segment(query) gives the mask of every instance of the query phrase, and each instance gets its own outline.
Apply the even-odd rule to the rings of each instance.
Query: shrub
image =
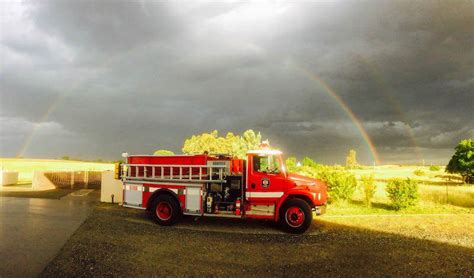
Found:
[[[373,175],[363,175],[362,177],[361,175],[361,180],[362,192],[363,190],[366,205],[370,208],[371,207],[372,199],[375,193],[376,189],[374,177]]]
[[[387,184],[386,189],[388,196],[392,203],[393,207],[397,210],[411,206],[415,205],[418,199],[418,185],[416,181],[408,178],[405,180],[398,178],[389,180]]]
[[[435,165],[431,165],[429,168],[430,171],[438,171],[442,168],[439,166]]]
[[[417,169],[419,170],[415,170],[413,173],[417,176],[424,176],[425,174],[425,172],[421,170]]]
[[[318,173],[318,178],[324,181],[328,184],[328,192],[331,199],[335,201],[344,200],[350,200],[357,186],[357,182],[355,176],[351,173],[347,171],[333,171],[323,170]]]

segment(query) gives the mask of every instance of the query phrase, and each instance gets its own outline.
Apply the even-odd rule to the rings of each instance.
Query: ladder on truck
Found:
[[[224,165],[171,165],[149,164],[122,164],[123,173],[122,178],[125,181],[146,181],[169,182],[169,181],[176,182],[195,182],[199,183],[206,182],[214,182],[219,183],[226,182],[226,178],[228,167]]]

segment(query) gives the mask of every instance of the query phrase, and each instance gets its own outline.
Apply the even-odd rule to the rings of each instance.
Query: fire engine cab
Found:
[[[116,165],[116,178],[121,179],[123,184],[123,206],[148,210],[157,223],[163,225],[172,225],[183,215],[218,217],[270,219],[279,223],[286,231],[294,233],[303,233],[311,224],[314,214],[318,215],[323,214],[327,200],[327,185],[322,181],[286,172],[280,150],[265,149],[249,151],[246,159],[239,159],[226,155],[211,155],[207,154],[162,156],[124,154],[125,162]]]

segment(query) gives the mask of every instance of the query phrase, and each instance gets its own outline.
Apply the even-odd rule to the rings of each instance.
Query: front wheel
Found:
[[[280,210],[279,220],[280,226],[288,232],[293,233],[304,233],[308,229],[311,224],[312,220],[312,213],[311,208],[307,202],[303,200],[298,198],[293,198],[295,199],[290,199],[284,203]]]
[[[152,217],[158,224],[162,225],[167,226],[171,225],[176,222],[180,215],[180,209],[178,201],[174,197],[167,195],[159,195],[154,201],[152,207]]]

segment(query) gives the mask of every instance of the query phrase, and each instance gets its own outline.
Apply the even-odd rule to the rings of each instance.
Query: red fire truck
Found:
[[[167,156],[133,155],[124,154],[125,162],[116,166],[116,177],[123,181],[123,206],[148,210],[157,223],[163,225],[172,225],[183,215],[218,217],[270,219],[279,222],[286,231],[294,233],[303,233],[310,226],[314,214],[318,215],[323,214],[327,200],[327,185],[322,181],[295,174],[287,173],[279,150],[262,149],[248,152],[246,160],[234,158],[227,155],[181,155]]]

